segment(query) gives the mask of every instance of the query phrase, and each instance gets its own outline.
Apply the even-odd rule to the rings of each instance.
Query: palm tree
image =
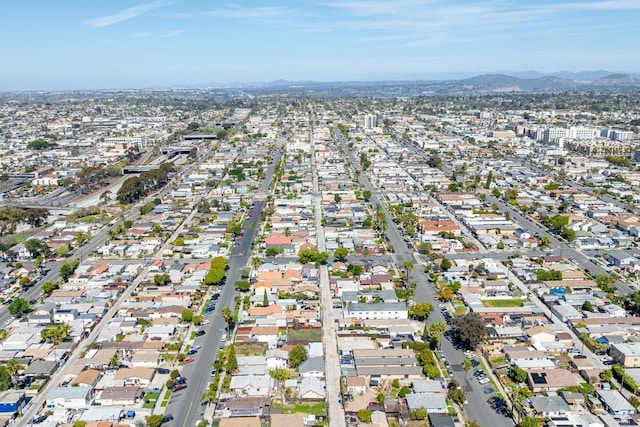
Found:
[[[472,367],[472,364],[470,360],[466,358],[462,361],[462,367],[465,373],[465,379],[466,379],[468,371],[470,371]]]
[[[409,275],[410,271],[414,268],[414,264],[413,262],[409,260],[405,260],[403,263],[404,268],[406,273],[407,280],[409,279]]]
[[[233,323],[233,314],[230,308],[228,307],[223,307],[221,311],[221,315],[225,321],[226,322],[227,332],[231,330],[231,326]]]
[[[447,329],[447,325],[443,322],[431,322],[428,327],[429,331],[429,335],[435,342],[434,347],[440,347],[440,335],[444,334]]]
[[[5,367],[10,375],[12,383],[15,384],[16,382],[16,378],[18,371],[24,369],[24,366],[20,364],[17,360],[13,359],[11,359],[6,362]]]
[[[428,327],[429,331],[429,335],[433,337],[441,335],[446,331],[446,324],[441,321],[437,321],[439,322],[434,322],[430,323]]]

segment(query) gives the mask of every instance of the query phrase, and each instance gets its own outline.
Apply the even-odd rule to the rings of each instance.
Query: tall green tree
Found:
[[[11,315],[15,317],[19,317],[25,312],[29,311],[29,304],[25,299],[17,297],[13,299],[13,301],[8,305],[8,310]]]
[[[289,363],[292,368],[296,369],[307,359],[308,355],[307,350],[305,346],[301,344],[297,344],[290,352],[289,357]]]
[[[226,346],[225,365],[225,370],[228,374],[232,374],[237,370],[238,366],[235,347],[233,344]]]

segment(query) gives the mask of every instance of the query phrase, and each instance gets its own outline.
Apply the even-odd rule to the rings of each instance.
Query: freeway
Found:
[[[172,394],[165,413],[174,415],[174,421],[167,425],[179,427],[193,426],[203,418],[206,408],[201,405],[201,397],[207,388],[211,379],[210,374],[214,362],[217,358],[222,341],[222,337],[226,330],[226,323],[221,314],[222,307],[228,307],[233,311],[234,297],[236,293],[233,284],[240,279],[243,271],[249,265],[254,241],[260,226],[260,214],[266,205],[267,201],[255,201],[253,207],[250,211],[251,217],[244,222],[242,228],[243,236],[237,240],[238,245],[233,247],[229,260],[226,283],[222,288],[216,308],[212,314],[207,316],[210,323],[199,328],[207,333],[203,336],[196,338],[195,344],[202,347],[194,357],[194,362],[183,366],[181,375],[187,379],[187,388]],[[274,152],[271,162],[264,177],[257,194],[266,194],[273,177],[276,166],[281,156],[281,150],[279,146]]]
[[[442,353],[450,363],[454,372],[453,377],[461,384],[466,384],[468,404],[464,409],[470,419],[477,421],[479,425],[498,427],[512,427],[514,424],[512,420],[494,412],[486,401],[487,397],[483,391],[484,387],[476,381],[468,381],[462,368],[463,353],[455,349],[450,341],[443,335],[441,343],[441,349]],[[417,261],[414,255],[413,248],[407,244],[400,232],[393,222],[388,221],[386,235],[395,250],[394,257],[398,260],[396,264],[402,267],[403,261],[408,260],[415,263]],[[414,296],[415,303],[426,302],[433,304],[436,300],[435,291],[423,269],[419,266],[409,272],[408,281],[415,281],[417,285]],[[348,150],[340,134],[335,132],[335,139],[344,147],[350,162],[353,166],[359,164],[352,151]],[[442,321],[446,323],[443,314],[438,310],[433,310],[428,319],[429,323]],[[387,212],[384,202],[378,199],[372,190],[371,202],[373,206],[380,206],[385,212],[388,219],[392,216]],[[362,172],[358,177],[359,182],[363,189],[373,190],[373,186]],[[483,256],[481,253],[475,256]]]
[[[81,262],[91,255],[95,251],[107,241],[109,231],[118,225],[128,220],[134,220],[139,214],[139,207],[145,202],[140,202],[131,207],[125,212],[119,220],[108,225],[103,226],[90,240],[80,247],[73,250],[70,254],[69,259],[76,258]],[[50,270],[45,276],[40,278],[33,287],[22,293],[19,297],[28,301],[35,300],[42,295],[41,287],[45,282],[58,280],[60,267],[65,260],[62,260],[45,264]],[[148,195],[147,200],[157,197],[163,198],[169,191],[172,183],[185,177],[193,170],[198,168],[202,161],[208,157],[209,153],[202,153],[196,161],[173,176],[171,182],[154,194]],[[4,325],[13,317],[9,314],[6,305],[0,308],[0,325]],[[138,260],[134,263],[139,263],[142,261]],[[90,195],[86,197],[94,197]]]

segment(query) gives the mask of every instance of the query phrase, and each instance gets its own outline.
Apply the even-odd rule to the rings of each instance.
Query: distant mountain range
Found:
[[[375,81],[323,82],[305,80],[297,81],[279,80],[267,83],[239,83],[225,86],[245,89],[249,92],[294,92],[298,91],[311,92],[317,96],[356,95],[391,96],[425,94],[493,93],[508,92],[548,92],[604,90],[640,90],[640,74],[630,73],[614,73],[602,70],[597,71],[542,73],[532,71],[503,74],[484,74],[462,79],[436,80],[397,80]]]

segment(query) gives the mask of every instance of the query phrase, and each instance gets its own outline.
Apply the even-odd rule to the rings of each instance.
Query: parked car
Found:
[[[43,422],[47,419],[47,415],[41,415],[34,417],[31,422],[33,424],[39,424]]]
[[[174,418],[172,414],[165,414],[163,418],[162,419],[161,423],[166,423],[172,421]]]
[[[191,363],[195,360],[194,359],[193,357],[188,357],[183,360],[184,365],[185,364]]]
[[[177,384],[172,388],[172,392],[176,392],[185,388],[187,388],[187,384],[185,383],[181,384]]]
[[[205,335],[207,333],[203,330],[198,330],[200,331],[197,331],[195,335],[198,337],[201,336]]]

